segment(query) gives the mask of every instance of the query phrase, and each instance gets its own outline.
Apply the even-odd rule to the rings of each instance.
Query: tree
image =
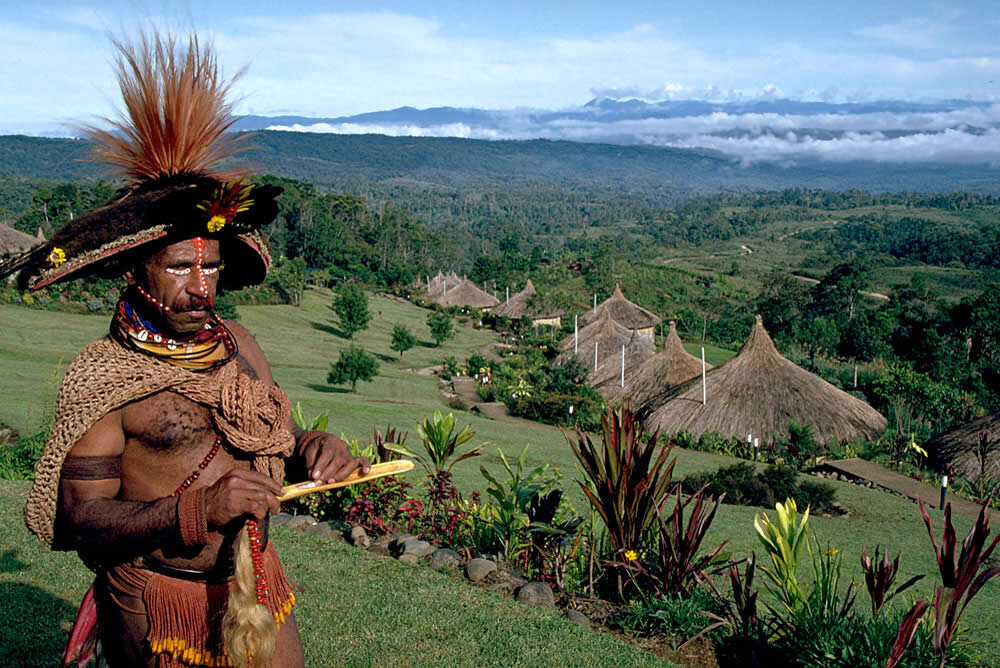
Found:
[[[401,360],[404,352],[414,347],[417,341],[415,335],[404,325],[396,324],[392,332],[392,336],[390,346],[391,349],[400,353]]]
[[[341,329],[353,340],[356,332],[366,329],[372,317],[368,307],[368,297],[357,284],[347,283],[338,290],[331,307],[339,317]]]
[[[445,341],[454,337],[454,324],[452,316],[445,312],[432,312],[428,316],[426,321],[436,345],[439,346]]]
[[[276,263],[267,280],[267,284],[276,289],[291,305],[300,306],[306,283],[305,262],[300,258],[289,259],[284,257]]]
[[[351,391],[355,393],[357,381],[371,382],[378,374],[379,364],[375,357],[359,346],[351,344],[348,348],[341,351],[337,362],[331,364],[327,379],[328,383],[335,385],[351,382]]]

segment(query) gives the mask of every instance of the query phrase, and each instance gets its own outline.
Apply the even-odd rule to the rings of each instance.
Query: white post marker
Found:
[[[858,366],[859,365],[855,364],[854,369],[854,380],[853,385],[855,389],[857,388],[858,374]]]
[[[594,343],[594,371],[596,374],[598,367],[598,343],[596,340]]]
[[[593,298],[593,304],[594,302],[593,311],[596,315],[597,297],[596,293],[595,291]]]
[[[747,438],[748,450],[752,460],[753,453],[752,434],[748,432]]]
[[[623,389],[624,385],[625,358],[625,346],[623,343],[622,347],[621,366],[621,376],[620,385]]]
[[[578,315],[574,315],[574,355],[578,355]]]
[[[759,458],[759,438],[755,437],[754,440],[754,460],[760,459]]]
[[[505,303],[509,305],[509,286],[506,287],[506,292]]]
[[[941,490],[939,507],[943,510],[944,509],[947,489],[948,483],[948,475],[942,475],[941,482]]]
[[[702,401],[703,405],[707,405],[707,395],[706,374],[705,351],[704,347],[702,345],[701,350],[702,372],[702,381],[703,397]]]

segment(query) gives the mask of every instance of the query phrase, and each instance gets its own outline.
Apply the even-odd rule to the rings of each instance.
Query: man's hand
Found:
[[[362,474],[367,474],[370,470],[371,466],[367,458],[351,456],[346,442],[334,435],[323,432],[307,432],[300,441],[299,454],[303,459],[306,472],[310,479],[325,484],[343,480],[359,468]]]
[[[221,527],[239,517],[250,515],[261,521],[269,510],[273,514],[280,513],[280,505],[276,498],[283,493],[281,486],[268,476],[258,472],[234,469],[225,474],[206,490],[205,503],[207,521],[210,526]]]

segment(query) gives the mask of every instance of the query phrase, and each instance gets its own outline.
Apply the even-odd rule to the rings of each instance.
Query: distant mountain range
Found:
[[[713,149],[747,164],[768,163],[793,167],[811,161],[843,163],[868,162],[883,164],[944,164],[987,165],[1000,164],[1000,105],[966,100],[952,100],[933,102],[881,101],[841,103],[784,99],[718,102],[695,100],[650,101],[631,99],[596,98],[579,107],[557,111],[525,109],[495,110],[443,107],[420,109],[410,107],[332,118],[243,116],[235,124],[239,130],[278,130],[338,134],[381,134],[391,136],[443,137],[495,140],[545,139],[618,144]]]
[[[838,190],[859,188],[876,191],[967,191],[1000,194],[1000,166],[939,162],[906,163],[801,159],[793,166],[744,161],[718,151],[657,146],[542,140],[523,141],[375,135],[349,135],[296,132],[260,131],[250,140],[255,149],[240,155],[235,164],[250,165],[258,171],[310,181],[324,187],[364,194],[366,189],[453,192],[508,189],[590,189],[626,197],[640,196],[649,201],[674,202],[700,192],[770,190],[798,187]],[[0,178],[54,181],[94,180],[108,174],[103,167],[84,161],[89,145],[80,140],[0,136]]]

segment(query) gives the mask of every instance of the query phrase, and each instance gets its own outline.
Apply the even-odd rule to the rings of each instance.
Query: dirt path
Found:
[[[818,284],[820,281],[816,279],[798,274],[794,273],[790,273],[790,276],[794,279],[814,285]],[[882,293],[862,291],[861,294],[882,301],[889,301],[890,297]]]
[[[854,481],[865,481],[915,501],[919,497],[927,508],[939,508],[940,489],[883,467],[877,464],[858,458],[823,462],[816,470],[822,472],[830,472]],[[945,501],[951,503],[953,512],[972,518],[977,517],[980,509],[979,505],[953,495],[948,495]]]

